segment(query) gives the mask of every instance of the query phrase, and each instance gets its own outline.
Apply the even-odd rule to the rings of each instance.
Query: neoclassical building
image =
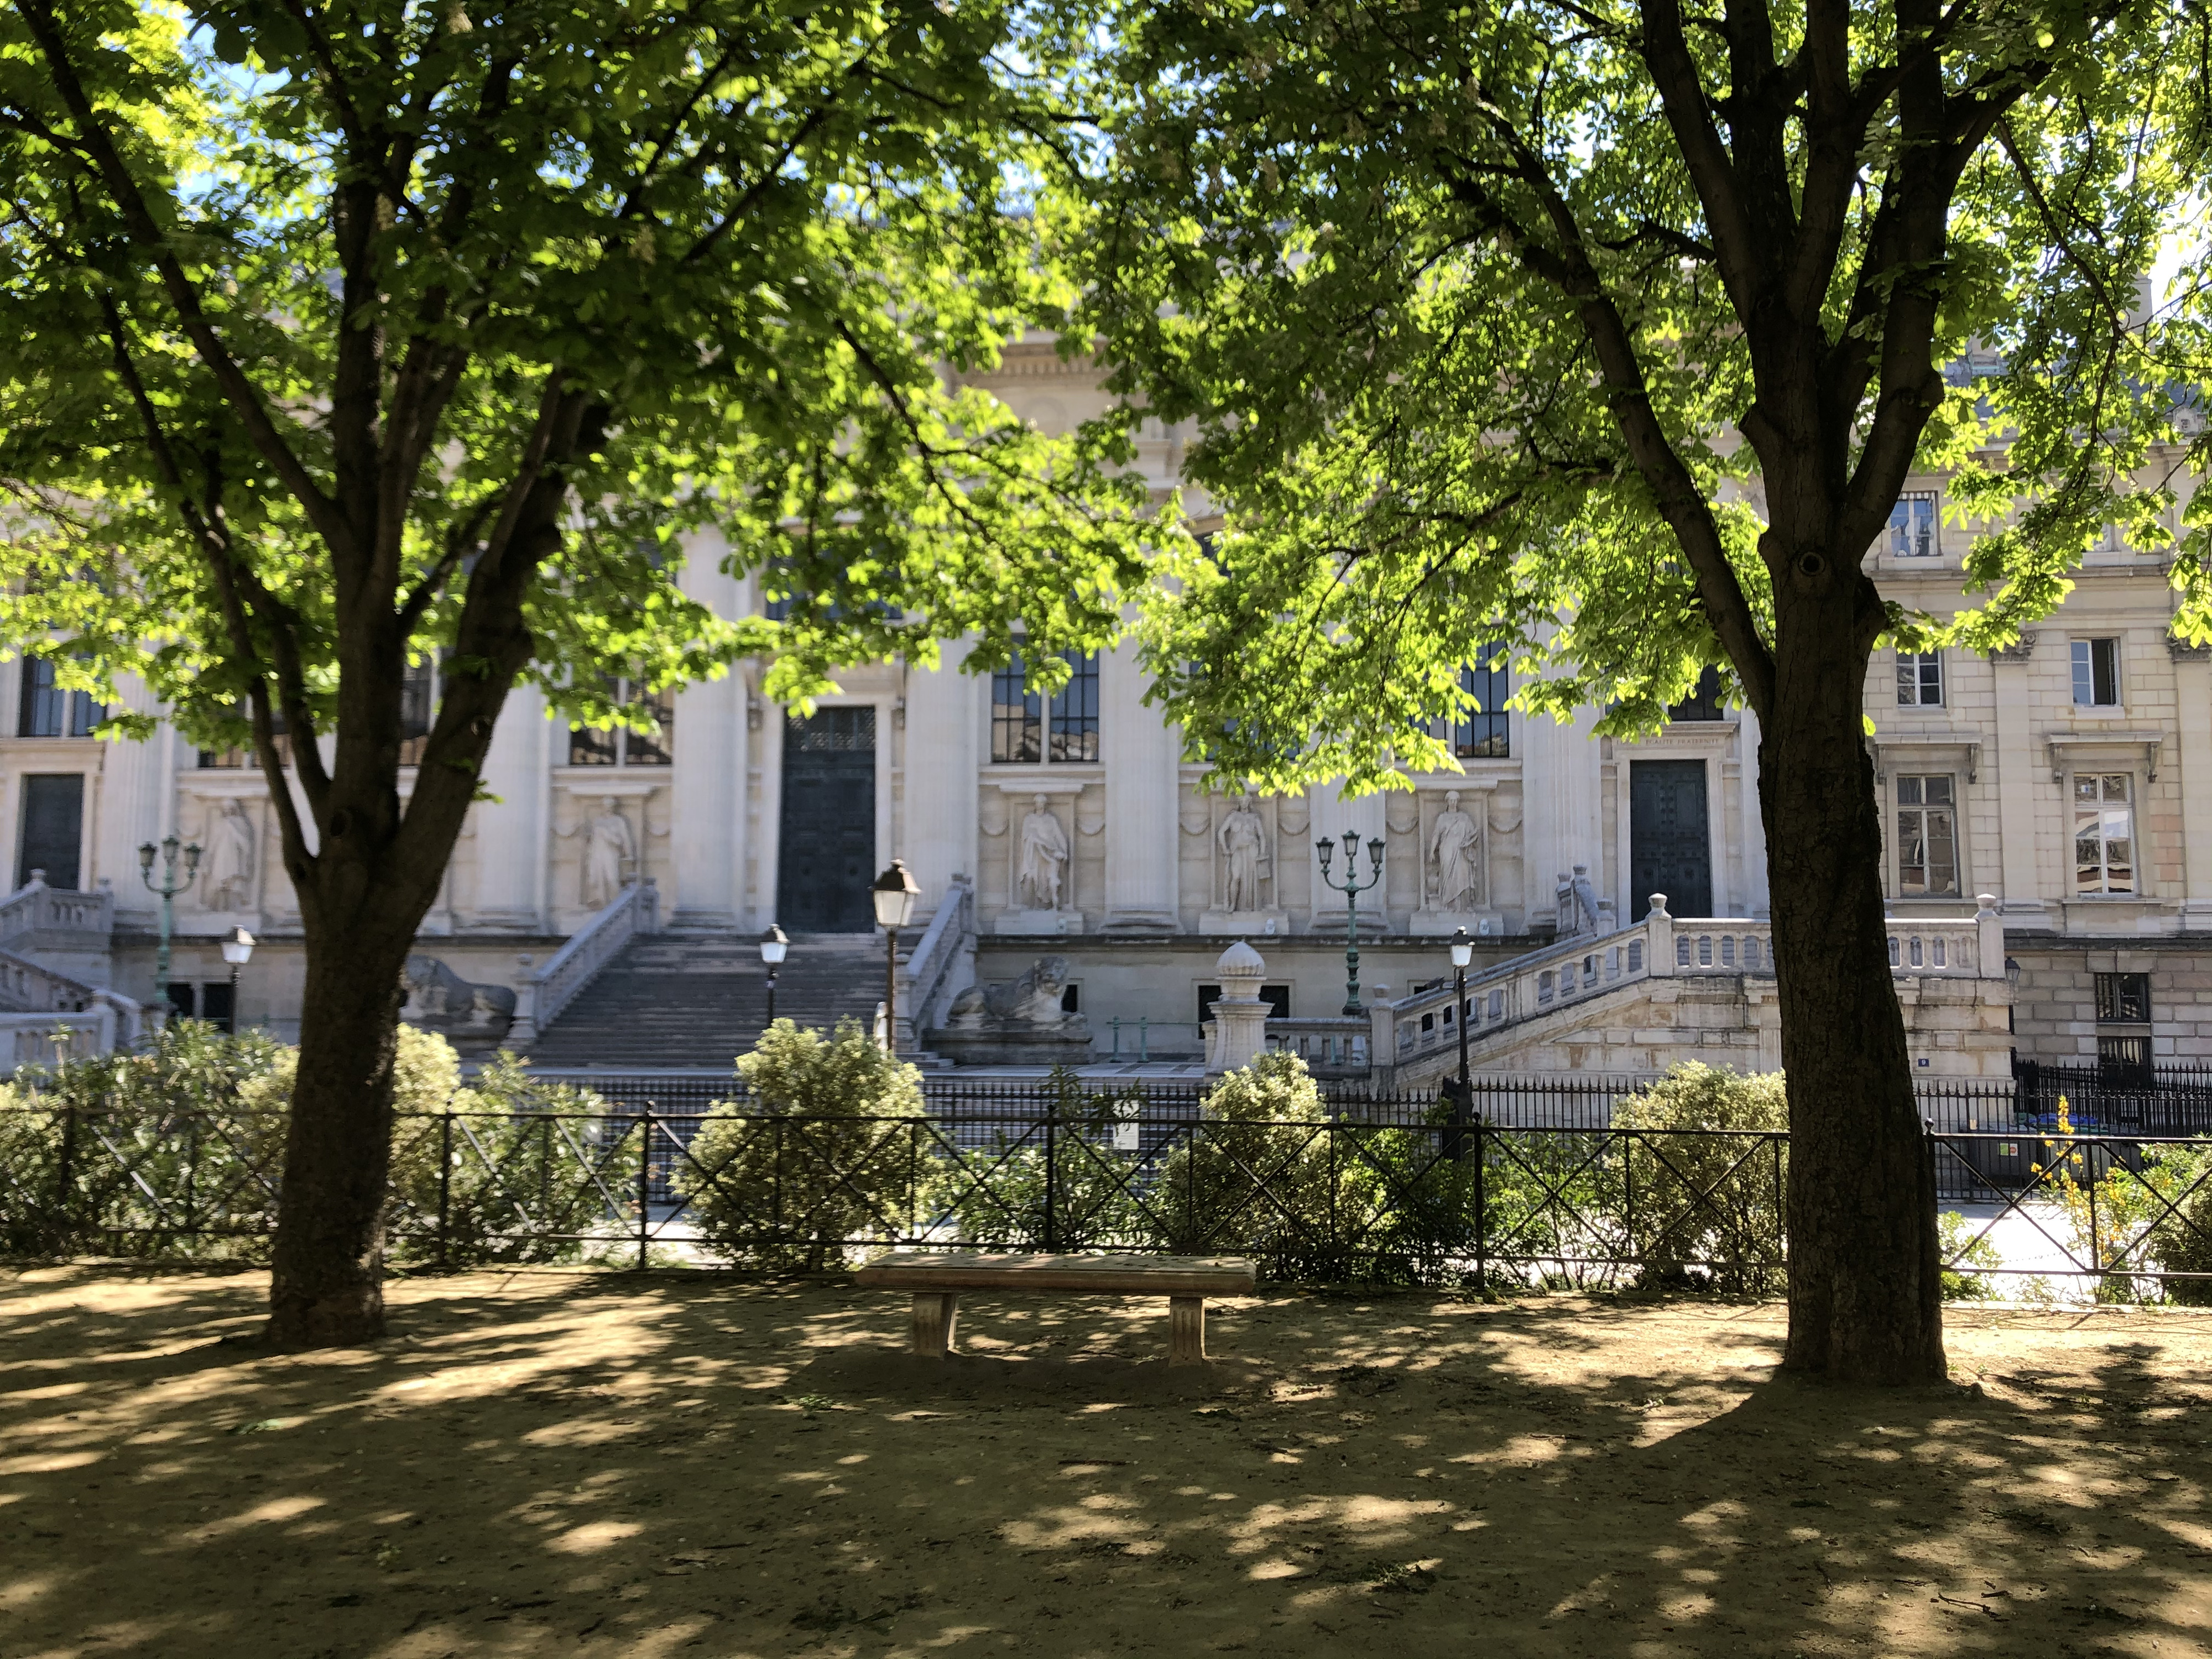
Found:
[[[486,768],[490,802],[473,808],[424,935],[413,1007],[459,1031],[507,1031],[571,1061],[625,1054],[617,1027],[655,1008],[695,1008],[647,1055],[719,1065],[757,1019],[753,939],[774,921],[815,951],[815,991],[872,1009],[881,973],[866,886],[897,855],[921,882],[908,988],[924,1047],[962,989],[1013,982],[1042,959],[1099,1060],[1195,1056],[1222,948],[1242,938],[1263,953],[1269,1005],[1291,1022],[1346,1018],[1344,837],[1357,835],[1362,1009],[1444,976],[1446,937],[1462,926],[1480,942],[1478,973],[1641,922],[1656,892],[1674,917],[1759,921],[1768,911],[1753,717],[1701,694],[1635,744],[1502,708],[1511,672],[1480,641],[1468,644],[1486,710],[1450,733],[1462,767],[1370,798],[1212,796],[1154,708],[1130,647],[1079,661],[1066,690],[1040,697],[1021,668],[966,675],[956,642],[934,671],[893,663],[856,672],[805,720],[763,698],[759,665],[662,698],[658,737],[568,729],[523,690],[510,700]],[[2113,539],[2094,554],[2063,608],[2000,656],[1881,654],[1867,687],[1902,974],[1968,971],[1911,958],[1920,927],[1969,927],[1984,893],[2002,921],[2002,962],[1977,958],[1972,1061],[1929,1048],[1942,1067],[1990,1070],[1996,1053],[2128,1064],[2212,1055],[2212,659],[2172,641],[2165,557]],[[0,827],[15,884],[112,896],[108,946],[0,921],[0,948],[150,998],[158,914],[137,849],[172,833],[204,848],[200,869],[176,899],[173,1000],[198,1013],[290,1030],[297,1016],[300,935],[260,775],[238,755],[199,752],[164,726],[149,743],[101,743],[87,735],[98,713],[28,660],[0,678]],[[1942,522],[1942,479],[1916,480],[1870,560],[1887,593],[1938,613],[1957,604],[1965,538]],[[1492,1044],[1485,1063],[1632,1069],[1666,1059],[1646,1012],[1516,1048]],[[985,384],[1048,431],[1089,414],[1101,395],[1045,344],[1017,346]],[[718,573],[712,541],[693,548],[690,590],[733,614],[761,603],[753,586]],[[1743,1044],[1759,1045],[1761,967],[1692,957],[1684,967],[1735,973]],[[1180,434],[1148,424],[1139,463],[1161,489],[1178,478]],[[218,939],[242,926],[258,941],[233,1009]],[[655,915],[603,920],[649,884]],[[1675,1017],[1685,1042],[1723,1016]],[[434,686],[423,682],[413,713],[426,726]]]

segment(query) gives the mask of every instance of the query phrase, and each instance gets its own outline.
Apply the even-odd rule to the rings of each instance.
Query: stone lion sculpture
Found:
[[[1079,1017],[1066,1015],[1061,1005],[1070,966],[1066,958],[1056,955],[1039,959],[1011,984],[988,988],[973,986],[957,994],[947,1014],[946,1027],[955,1030],[977,1030],[990,1026],[1022,1026],[1046,1028],[1067,1024]]]

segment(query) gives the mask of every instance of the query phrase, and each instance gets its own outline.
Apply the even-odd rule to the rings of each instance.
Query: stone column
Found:
[[[970,644],[965,640],[945,642],[937,669],[911,668],[906,678],[902,819],[894,829],[895,842],[921,890],[914,925],[916,939],[957,874],[977,876],[978,750],[988,681],[959,672]],[[888,754],[890,732],[878,738]]]
[[[1158,936],[1177,933],[1178,798],[1178,736],[1157,710],[1141,701],[1147,686],[1133,641],[1103,654],[1100,666],[1101,742],[1106,793],[1105,913],[1100,932],[1109,935]]]
[[[1265,1026],[1269,1007],[1260,991],[1266,968],[1262,957],[1249,944],[1238,940],[1221,954],[1215,964],[1222,991],[1211,1010],[1214,1027],[1206,1068],[1209,1076],[1240,1069],[1267,1051]]]
[[[740,673],[688,686],[676,697],[669,856],[674,890],[670,921],[674,927],[733,929],[738,926],[745,840],[745,788],[749,757],[745,687]],[[721,616],[734,617],[739,610],[739,584],[718,568],[724,551],[720,536],[709,533],[693,543],[683,583],[686,592]]]
[[[1771,915],[1767,849],[1759,795],[1760,729],[1754,712],[1747,707],[1740,712],[1738,742],[1741,747],[1741,805],[1740,830],[1746,887],[1741,914],[1756,919]],[[1642,906],[1624,907],[1624,920],[1634,916]]]
[[[1523,795],[1523,869],[1528,922],[1554,920],[1557,876],[1580,863],[1601,871],[1604,866],[1599,782],[1601,752],[1588,730],[1595,716],[1584,710],[1565,724],[1537,715],[1516,723],[1526,750],[1522,769]],[[1618,765],[1624,781],[1631,750],[1617,744]],[[1626,811],[1625,781],[1621,797]]]
[[[1994,673],[2002,900],[2008,923],[2014,928],[2047,927],[2045,896],[2039,890],[2037,849],[2040,788],[2046,769],[2036,751],[2032,729],[2033,691],[2027,666],[2037,641],[2033,630],[2024,630],[2017,645],[1996,653],[1991,661]]]
[[[2184,902],[2181,927],[2189,933],[2212,930],[2212,647],[2191,647],[2177,641],[2169,643],[2175,674],[2177,705],[2175,751],[2181,791],[2180,832],[2183,838]]]
[[[476,910],[471,924],[487,931],[526,933],[544,931],[541,872],[547,856],[550,744],[561,728],[544,719],[544,700],[534,688],[517,685],[510,693],[497,724],[481,772],[484,790],[500,799],[475,805]]]

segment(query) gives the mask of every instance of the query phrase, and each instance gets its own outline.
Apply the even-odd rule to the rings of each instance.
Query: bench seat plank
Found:
[[[1189,1297],[1249,1294],[1255,1284],[1255,1265],[1250,1260],[1223,1257],[1094,1256],[1038,1254],[1033,1253],[903,1253],[881,1258],[860,1270],[857,1281],[866,1286],[957,1291],[992,1289],[1131,1293]]]

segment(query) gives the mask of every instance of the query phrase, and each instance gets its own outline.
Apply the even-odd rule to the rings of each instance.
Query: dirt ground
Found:
[[[2212,1519],[2206,1509],[2212,1317],[2135,1310],[1952,1312],[1953,1387],[1875,1394],[1776,1376],[1779,1308],[1555,1299],[1488,1307],[1427,1297],[1268,1296],[1215,1308],[1207,1372],[1165,1370],[1164,1304],[1105,1298],[966,1298],[957,1358],[930,1368],[900,1353],[907,1311],[896,1297],[841,1287],[751,1286],[702,1275],[490,1274],[395,1285],[392,1339],[374,1351],[276,1358],[252,1348],[264,1279],[51,1268],[0,1273],[0,1656],[236,1659],[558,1656],[1289,1655],[1764,1655],[2212,1653]]]

